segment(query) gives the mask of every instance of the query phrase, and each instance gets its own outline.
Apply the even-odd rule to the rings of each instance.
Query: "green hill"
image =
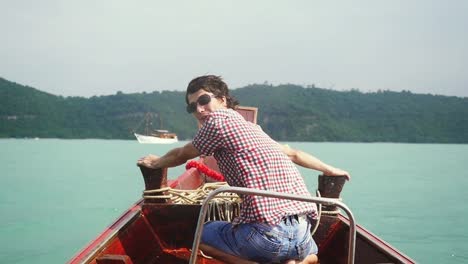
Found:
[[[363,93],[356,90],[343,92],[312,87],[306,88],[295,85],[251,85],[243,88],[234,89],[232,93],[243,105],[259,107],[258,123],[276,140],[287,141],[403,142],[464,143],[468,143],[468,98],[453,97],[425,94],[413,94],[407,91],[400,92],[382,91],[371,93]],[[120,92],[115,95],[86,98],[82,97],[63,97],[50,94],[0,78],[0,137],[7,138],[13,137],[74,138],[133,139],[132,132],[140,127],[145,112],[159,113],[153,122],[157,128],[161,123],[163,128],[173,131],[182,139],[190,139],[196,131],[196,121],[185,112],[184,92],[172,91],[126,94]]]

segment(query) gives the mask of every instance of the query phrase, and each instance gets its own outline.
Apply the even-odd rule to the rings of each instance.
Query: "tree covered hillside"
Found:
[[[400,92],[381,91],[373,93],[363,93],[356,90],[343,92],[312,87],[306,88],[295,85],[252,85],[236,89],[231,92],[243,105],[259,107],[258,122],[268,134],[277,140],[286,141],[411,142],[468,143],[468,98],[415,94],[406,91]],[[190,139],[196,131],[196,121],[185,112],[185,92],[172,91],[126,94],[120,92],[109,96],[95,96],[90,98],[56,96],[0,78],[0,137],[7,138],[13,137],[74,138],[134,139],[132,132],[143,129],[142,122],[146,112],[154,112],[153,128],[163,128],[173,131],[182,139]]]
[[[392,142],[468,142],[468,98],[413,94],[407,91],[401,92],[381,91],[373,93],[363,93],[356,90],[344,92],[314,88],[305,88],[293,85],[270,86],[266,85],[254,85],[233,91],[242,102],[260,107],[259,122],[264,129],[280,140],[305,141],[356,141],[373,142],[377,141]]]

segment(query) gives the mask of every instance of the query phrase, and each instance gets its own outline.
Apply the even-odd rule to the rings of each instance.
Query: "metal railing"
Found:
[[[209,201],[219,194],[226,192],[249,195],[253,195],[278,198],[287,199],[320,204],[325,205],[334,205],[342,209],[347,215],[350,221],[349,228],[348,264],[354,264],[355,247],[356,239],[356,226],[353,214],[345,204],[335,199],[318,197],[306,197],[295,195],[276,192],[237,187],[221,187],[221,188],[211,191],[202,203],[193,242],[192,250],[189,264],[195,264],[196,262],[201,236],[207,212]]]

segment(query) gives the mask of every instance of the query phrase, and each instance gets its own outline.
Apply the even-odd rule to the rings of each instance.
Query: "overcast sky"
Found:
[[[68,96],[86,96],[115,94],[118,90],[127,93],[160,90],[185,90],[187,84],[193,77],[204,74],[222,75],[232,89],[255,83],[312,85],[339,90],[359,89],[364,92],[389,89],[397,91],[409,90],[415,93],[427,93],[468,97],[468,0],[310,0],[300,1],[210,0],[188,1],[126,0],[0,0],[0,77],[54,94]]]

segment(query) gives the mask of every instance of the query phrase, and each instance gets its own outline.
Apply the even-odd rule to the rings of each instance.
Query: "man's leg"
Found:
[[[308,255],[305,259],[301,261],[295,260],[290,260],[282,264],[316,264],[318,263],[318,259],[317,255],[313,254],[309,255]]]
[[[309,255],[301,262],[298,263],[300,264],[316,264],[318,263],[318,259],[317,255],[313,254],[310,255]]]
[[[230,264],[257,264],[257,262],[255,262],[243,259],[239,257],[226,253],[211,246],[204,244],[200,244],[200,249],[207,255],[216,259],[224,262]]]

